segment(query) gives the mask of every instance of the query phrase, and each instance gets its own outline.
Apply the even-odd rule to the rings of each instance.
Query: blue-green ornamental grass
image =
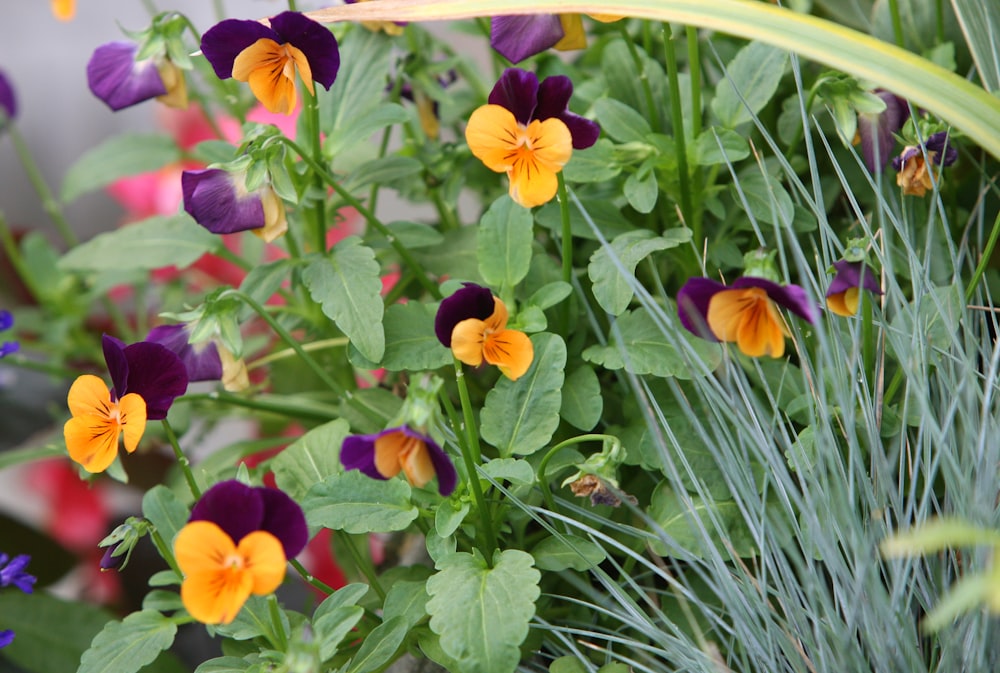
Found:
[[[20,159],[63,240],[16,236],[0,214],[0,241],[27,300],[0,287],[1,368],[34,368],[67,389],[79,375],[122,377],[120,358],[105,361],[101,336],[173,350],[194,383],[142,431],[135,454],[121,452],[95,475],[140,490],[142,505],[102,542],[106,572],[158,553],[165,569],[137,599],[143,608],[117,615],[47,595],[0,595],[0,626],[18,636],[2,653],[26,672],[129,673],[171,665],[178,627],[203,630],[220,647],[196,671],[378,671],[405,657],[430,660],[451,673],[981,671],[1000,669],[1000,347],[995,246],[1000,235],[1000,8],[977,2],[792,3],[787,7],[735,0],[606,0],[571,7],[552,0],[381,0],[306,10],[289,1],[271,25],[228,15],[202,27],[169,10],[130,34],[131,67],[148,59],[177,65],[192,115],[202,109],[213,137],[188,148],[161,135],[116,137],[82,155],[58,185],[49,186],[18,129],[17,83],[1,78],[3,150]],[[175,168],[175,199],[154,215],[80,243],[63,207],[124,178]],[[330,586],[312,574],[310,558],[285,556],[273,531],[329,529],[347,586]],[[74,428],[128,433],[127,418],[111,400],[71,401]],[[0,467],[68,453],[59,432],[31,440]],[[207,456],[199,442],[232,419],[252,421],[258,437],[237,437]],[[259,507],[251,534],[216,534],[246,517],[246,489],[287,507]],[[44,625],[53,611],[73,611],[56,655]],[[118,104],[161,104],[114,89],[104,72],[100,97]],[[171,468],[140,480],[135,455],[163,455]],[[499,30],[544,15],[545,41]],[[578,49],[557,52],[546,46],[582,25]],[[480,40],[476,53],[456,51],[456,33]],[[211,527],[191,509],[209,493]],[[288,444],[279,454],[244,463],[256,451]],[[69,406],[53,409],[53,429],[71,418]]]

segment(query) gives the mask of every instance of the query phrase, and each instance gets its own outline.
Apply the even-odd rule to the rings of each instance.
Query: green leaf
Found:
[[[313,615],[313,626],[317,639],[320,643],[320,658],[325,661],[336,654],[339,645],[345,636],[350,633],[364,614],[364,609],[356,604],[368,591],[368,586],[363,584],[349,584],[339,589],[323,601],[316,609]]]
[[[566,359],[566,347],[561,337],[547,333],[539,333],[531,337],[534,349],[534,360],[527,373],[514,382],[503,377],[488,394],[481,415],[481,434],[484,440],[496,447],[503,458],[516,454],[527,455],[540,449],[548,443],[559,424],[559,414]]]
[[[438,245],[445,241],[442,233],[429,225],[423,223],[407,221],[395,221],[386,224],[386,227],[397,240],[406,248],[414,248]]]
[[[443,232],[444,240],[440,245],[413,250],[414,256],[427,272],[432,274],[476,282],[482,281],[479,271],[477,248],[478,227],[464,226]]]
[[[392,155],[384,157],[380,157],[364,163],[353,170],[343,182],[342,186],[345,190],[353,192],[369,185],[391,186],[403,179],[419,173],[424,169],[420,161],[412,157]]]
[[[330,476],[310,489],[301,504],[307,515],[307,522],[311,527],[320,526],[350,533],[388,532],[406,529],[418,515],[418,509],[410,502],[411,490],[409,483],[401,479],[379,480],[373,479],[356,470],[352,470]]]
[[[588,673],[591,669],[580,660],[580,658],[574,655],[567,655],[559,657],[551,662],[548,669],[549,673]]]
[[[795,217],[795,211],[794,204],[790,196],[778,179],[770,175],[764,175],[754,172],[740,178],[739,182],[730,186],[735,200],[749,210],[749,214],[759,221],[774,225],[785,226],[791,226]],[[741,191],[746,200],[745,205],[740,198]]]
[[[338,243],[330,256],[314,256],[302,272],[302,279],[313,299],[321,305],[323,311],[350,339],[360,353],[370,360],[377,362],[381,360],[385,349],[385,339],[382,325],[383,305],[381,297],[382,283],[380,277],[380,268],[371,249],[363,245],[358,237],[351,236]]]
[[[518,205],[507,195],[503,195],[494,202],[482,217],[477,238],[477,251],[480,273],[487,284],[497,287],[512,288],[526,276],[530,266],[533,238],[533,219],[531,211]]]
[[[595,116],[603,132],[620,143],[634,142],[647,143],[652,130],[647,120],[638,112],[624,103],[612,98],[601,98],[595,101],[593,108]]]
[[[776,92],[788,61],[787,51],[759,42],[752,42],[740,50],[728,65],[726,71],[727,76],[718,83],[715,97],[711,103],[711,108],[724,127],[733,128],[750,121],[752,116],[760,112]]]
[[[125,133],[113,137],[87,152],[70,167],[63,181],[60,198],[64,202],[71,202],[81,195],[108,185],[124,177],[159,169],[166,165],[180,160],[181,153],[174,139],[168,135]]]
[[[409,630],[406,620],[401,617],[394,617],[387,620],[374,629],[367,635],[358,651],[352,659],[346,673],[368,673],[379,670],[386,664],[390,662],[401,645]]]
[[[535,602],[541,594],[538,585],[540,574],[534,567],[531,555],[519,550],[506,550],[495,554],[491,569],[477,550],[472,554],[460,552],[452,554],[437,563],[438,572],[427,580],[427,591],[431,598],[427,604],[431,630],[440,635],[440,646],[446,654],[460,662],[459,673],[507,673],[515,670],[520,659],[520,646],[528,633],[529,622],[535,612]]]
[[[588,431],[594,428],[600,419],[603,408],[600,383],[592,367],[582,365],[567,376],[563,391],[560,414],[565,421],[583,431]]]
[[[613,315],[619,315],[627,308],[633,297],[635,287],[639,285],[634,275],[635,269],[639,262],[653,252],[673,248],[691,239],[690,229],[674,229],[666,231],[667,237],[656,236],[648,230],[637,230],[618,236],[607,246],[603,246],[594,252],[588,266],[588,275],[593,284],[593,291],[595,298],[604,310]]]
[[[232,622],[228,624],[213,626],[214,630],[219,634],[235,640],[248,640],[261,636],[272,634],[273,624],[267,597],[263,596],[252,595],[244,604]],[[289,627],[289,623],[287,615],[284,611],[280,611],[281,621],[287,634]]]
[[[509,458],[496,458],[488,461],[482,467],[483,472],[491,478],[497,481],[508,481],[515,484],[533,484],[535,480],[534,468],[526,460]]]
[[[390,43],[386,36],[365,30],[348,31],[339,42],[341,62],[336,80],[328,92],[320,92],[320,113],[322,130],[331,138],[337,138],[338,130],[348,130],[362,118],[372,113],[385,99],[385,79],[383,75],[373,76],[373,73],[387,73],[392,55]],[[368,136],[355,138],[358,142],[366,140]],[[345,134],[343,143],[353,139]],[[328,153],[334,148],[328,147]]]
[[[64,271],[117,271],[138,269],[151,270],[171,266],[184,269],[206,253],[216,251],[221,245],[221,239],[197,224],[187,213],[170,216],[154,216],[142,221],[126,225],[118,229],[100,234],[68,251],[59,261],[58,268]]]
[[[404,123],[408,118],[407,112],[401,105],[389,102],[380,105],[368,114],[360,114],[341,120],[341,125],[324,141],[324,150],[327,155],[335,157],[357,143],[364,142],[374,133],[390,125]]]
[[[388,591],[383,608],[383,618],[387,620],[398,616],[402,618],[410,629],[427,616],[426,604],[429,599],[425,586],[427,582],[421,581],[396,581]]]
[[[647,160],[639,170],[629,175],[624,184],[624,194],[629,204],[637,211],[644,214],[651,212],[655,206],[658,195],[658,186],[656,173],[652,170],[651,163]]]
[[[172,545],[173,539],[188,521],[190,513],[188,507],[180,501],[176,494],[164,485],[160,484],[155,486],[144,494],[142,501],[143,516],[153,524],[162,538],[168,545]]]
[[[348,348],[348,355],[352,364],[363,369],[375,369],[381,367],[391,371],[415,371],[436,369],[452,362],[451,352],[438,341],[434,328],[437,305],[420,302],[409,302],[405,304],[394,304],[386,310],[383,325],[385,336],[385,350],[381,362],[373,362],[367,359],[351,344]]]
[[[602,547],[587,539],[572,535],[546,537],[533,548],[531,553],[535,560],[535,566],[542,570],[557,572],[568,569],[584,572],[595,567],[605,560],[606,555]]]
[[[144,610],[130,615],[120,622],[110,622],[94,639],[90,648],[82,656],[78,673],[134,673],[155,660],[162,651],[170,647],[173,642],[177,627],[172,620],[155,611]]]
[[[539,309],[544,310],[556,305],[572,294],[573,289],[571,284],[561,281],[553,281],[536,290],[527,301],[525,306],[533,306]]]
[[[215,657],[203,662],[196,668],[194,673],[242,673],[248,670],[252,663],[243,658],[232,656]]]
[[[256,266],[249,271],[240,284],[239,289],[258,303],[263,305],[279,290],[283,282],[289,278],[293,264],[290,259],[280,259],[273,262]],[[248,306],[244,306],[240,313],[240,321],[247,321],[255,312]]]
[[[609,199],[585,199],[580,199],[580,206],[577,206],[575,200],[571,202],[570,215],[571,232],[573,236],[591,240],[597,240],[597,235],[589,222],[593,223],[602,236],[609,239],[633,229],[622,216],[619,206]],[[554,232],[562,232],[561,210],[559,204],[555,200],[537,209],[535,213],[536,223]],[[585,210],[586,215],[581,211],[581,207]]]
[[[952,0],[952,5],[982,81],[985,89],[994,94],[1000,93],[1000,45],[1000,5],[993,2],[982,2],[978,0]]]
[[[660,324],[644,307],[624,313],[617,319],[612,338],[607,346],[594,345],[588,348],[582,354],[585,360],[612,370],[625,369],[631,373],[688,379],[700,376],[702,365],[710,372],[721,363],[722,353],[719,345],[698,338],[688,332],[681,326],[672,305],[665,311]],[[692,367],[687,354],[689,348],[702,364]],[[688,348],[680,349],[674,342],[679,340],[687,342]]]
[[[439,505],[436,510],[434,528],[438,536],[443,538],[452,535],[463,522],[471,507],[470,503],[466,501],[457,504],[454,500],[446,500]]]
[[[682,498],[670,488],[668,481],[664,480],[657,487],[652,496],[648,513],[673,543],[700,556],[706,554],[705,543],[713,543],[725,559],[731,552],[742,558],[750,556],[757,552],[754,540],[747,528],[738,504],[733,500],[717,500],[707,501],[695,495],[687,494]],[[669,555],[670,551],[660,539],[652,542],[651,546],[658,555]]]
[[[0,594],[0,624],[14,629],[16,633],[14,641],[4,649],[0,658],[6,658],[25,670],[40,673],[74,673],[79,665],[81,656],[89,647],[94,637],[108,621],[115,617],[107,611],[90,604],[66,601],[39,591],[30,595],[17,591],[6,591]]]
[[[272,460],[271,465],[278,486],[295,499],[302,499],[311,487],[330,476],[343,471],[338,456],[343,441],[350,432],[350,428],[346,420],[338,419],[312,429],[286,448]]]
[[[563,172],[566,181],[574,183],[585,183],[602,182],[613,178],[620,174],[622,168],[615,156],[614,145],[608,138],[602,138],[589,148],[573,151],[571,159],[564,167]]]
[[[695,144],[693,161],[695,165],[707,166],[728,163],[734,163],[749,156],[749,146],[743,136],[729,129],[721,128],[711,128],[702,132],[698,137]]]

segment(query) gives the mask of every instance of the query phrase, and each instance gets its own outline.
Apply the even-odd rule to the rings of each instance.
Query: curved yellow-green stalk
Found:
[[[938,116],[965,134],[994,156],[1000,159],[1000,100],[960,77],[912,53],[835,23],[754,0],[605,0],[601,2],[571,2],[560,0],[379,0],[307,12],[317,21],[373,20],[425,21],[458,19],[506,14],[568,13],[595,13],[616,14],[697,26],[771,44],[883,87]]]

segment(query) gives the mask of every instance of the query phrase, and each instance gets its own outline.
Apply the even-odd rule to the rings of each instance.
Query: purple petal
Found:
[[[951,165],[957,160],[958,154],[957,149],[949,141],[948,132],[938,132],[930,136],[927,140],[925,144],[927,151],[935,153],[933,159],[934,163],[938,165],[947,166]]]
[[[232,174],[220,169],[187,170],[182,173],[182,190],[185,210],[201,225],[213,233],[225,234],[265,227],[264,208],[258,193],[250,193],[239,197]]]
[[[29,555],[22,554],[15,557],[4,567],[0,571],[0,586],[14,586],[24,592],[29,594],[33,592],[33,586],[37,580],[34,576],[24,571],[31,558]]]
[[[242,51],[260,39],[267,38],[279,43],[282,41],[275,31],[257,21],[250,20],[228,19],[215,25],[203,34],[201,42],[202,52],[213,68],[217,76],[221,79],[231,78],[235,59]]]
[[[450,348],[452,333],[456,325],[466,319],[473,318],[484,320],[493,314],[495,308],[495,304],[492,293],[489,289],[473,283],[465,283],[463,287],[441,302],[435,318],[435,332],[440,342],[445,346]]]
[[[732,285],[734,289],[750,287],[759,287],[766,291],[769,298],[811,324],[815,323],[818,316],[818,309],[815,303],[810,300],[806,292],[802,287],[793,284],[781,285],[763,278],[745,276],[736,280]]]
[[[193,508],[189,521],[205,520],[216,524],[236,543],[250,533],[260,529],[260,525],[264,518],[265,507],[264,500],[256,489],[234,479],[217,483],[205,492]]]
[[[537,105],[531,118],[542,120],[555,117],[564,122],[571,133],[574,149],[584,149],[593,145],[600,136],[600,128],[597,123],[569,111],[568,106],[573,90],[572,80],[565,76],[559,75],[548,77],[542,81],[539,87],[537,95]]]
[[[19,342],[15,341],[9,342],[0,342],[0,358],[2,358],[18,351],[20,347]]]
[[[128,374],[126,390],[118,396],[128,393],[138,393],[146,403],[146,412],[147,420],[161,420],[165,418],[175,398],[185,393],[188,383],[187,373],[183,363],[173,352],[160,344],[142,341],[125,347],[124,354],[128,363]]]
[[[530,121],[535,110],[539,85],[536,74],[516,68],[508,68],[501,75],[488,97],[488,103],[502,106],[511,112],[520,124],[527,125]]]
[[[541,15],[496,16],[491,19],[490,45],[498,52],[513,63],[517,63],[529,57],[542,52],[555,45],[565,34],[558,15]]]
[[[875,273],[862,262],[850,262],[846,260],[840,260],[832,264],[836,270],[835,277],[831,282],[825,296],[829,297],[843,292],[851,288],[862,288],[879,295],[882,293]]]
[[[132,42],[117,41],[98,46],[87,65],[88,84],[93,94],[105,102],[114,112],[168,92],[154,63],[150,58],[140,62],[134,61],[138,46]]]
[[[677,297],[678,315],[683,326],[689,331],[697,336],[712,341],[718,341],[707,324],[708,307],[712,297],[718,292],[728,289],[723,283],[704,277],[694,277],[689,279],[679,291]]]
[[[0,649],[4,648],[10,644],[14,639],[15,635],[14,631],[10,630],[2,630],[0,633]]]
[[[14,322],[13,315],[9,311],[5,310],[0,310],[0,331],[4,331],[9,329],[13,326]]]
[[[0,69],[0,107],[7,120],[15,119],[17,113],[17,102],[15,93],[12,85],[5,72]],[[0,122],[0,126],[2,126],[3,122]]]
[[[375,439],[382,433],[370,435],[354,435],[346,437],[342,444],[340,452],[340,460],[345,470],[357,469],[367,476],[373,478],[383,480],[388,479],[375,468]]]
[[[119,570],[127,557],[127,553],[115,554],[121,543],[119,542],[107,547],[100,561],[99,565],[102,570]]]
[[[146,337],[145,341],[161,344],[176,354],[181,360],[185,367],[189,381],[206,381],[221,380],[223,372],[222,364],[216,345],[211,341],[193,345],[189,341],[189,325],[183,324],[174,325],[163,325],[153,328]]]
[[[313,80],[321,84],[328,90],[333,83],[339,70],[340,60],[337,41],[332,32],[322,24],[312,20],[297,12],[285,11],[270,19],[271,28],[281,37],[280,42],[287,42],[302,51],[309,64]]]
[[[129,362],[124,353],[126,346],[124,342],[105,333],[102,338],[102,345],[105,361],[112,380],[112,393],[117,399],[128,393]]]
[[[280,541],[283,547],[286,559],[292,559],[302,551],[309,539],[308,529],[304,513],[300,506],[287,494],[277,489],[261,487],[255,489],[263,501],[263,516],[258,528],[272,534]]]
[[[899,131],[910,115],[906,101],[888,91],[880,89],[874,92],[886,105],[886,109],[877,114],[858,114],[858,132],[861,143],[861,150],[868,168],[873,173],[883,170],[892,157],[891,153],[896,141],[893,134]]]

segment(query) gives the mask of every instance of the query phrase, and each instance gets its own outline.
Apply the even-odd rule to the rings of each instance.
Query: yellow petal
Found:
[[[828,296],[826,299],[826,303],[829,310],[839,316],[848,317],[855,315],[858,309],[860,294],[858,288],[849,288],[843,292]]]
[[[483,354],[483,344],[485,340],[485,334],[487,327],[485,321],[472,318],[459,322],[452,330],[451,348],[456,358],[467,365],[476,366],[482,364]]]
[[[483,349],[483,355],[487,362],[497,366],[504,375],[511,380],[515,380],[523,375],[529,368],[533,360],[533,345],[528,336],[520,331],[504,329],[487,336]]]
[[[570,158],[572,151],[572,137],[566,125],[559,119],[551,118],[543,121],[535,120],[526,129],[527,142],[517,148],[513,156],[512,166],[507,172],[510,179],[510,188],[509,193],[512,199],[520,205],[529,208],[547,203],[555,196],[558,184],[556,175]]]
[[[405,443],[406,435],[400,431],[382,435],[374,441],[375,449],[374,463],[377,471],[384,477],[391,478],[397,475],[401,471],[400,455]]]
[[[287,563],[281,543],[274,535],[265,531],[255,531],[242,538],[237,547],[237,554],[243,557],[245,569],[252,578],[252,593],[256,595],[266,595],[275,591],[281,584],[285,575]]]
[[[67,21],[74,19],[76,8],[76,0],[52,0],[51,5],[53,14],[58,20]]]
[[[67,401],[70,412],[73,416],[95,414],[109,416],[113,405],[109,389],[102,379],[93,375],[86,374],[78,377],[71,386],[67,397]]]
[[[270,243],[286,233],[288,229],[285,206],[282,200],[272,188],[268,187],[260,192],[260,197],[264,212],[265,226],[251,231],[266,242]]]
[[[117,453],[120,430],[117,422],[106,416],[95,414],[87,414],[72,417],[64,426],[64,438],[70,458],[91,473],[103,472],[113,463]]]
[[[188,100],[186,80],[182,71],[172,61],[166,60],[156,66],[167,92],[157,97],[158,101],[169,107],[185,110],[188,106]]]
[[[587,43],[585,30],[584,29],[582,19],[580,14],[560,14],[559,17],[561,25],[563,29],[564,35],[553,47],[557,50],[564,51],[585,48]]]
[[[436,475],[427,445],[418,438],[400,433],[405,435],[405,441],[399,457],[402,468],[409,482],[418,487],[423,487]]]
[[[497,105],[485,105],[476,109],[470,117],[465,134],[470,151],[490,169],[496,172],[505,172],[513,166],[513,159],[518,147],[523,141],[524,130],[519,126],[513,114],[504,107]]]
[[[118,402],[119,410],[120,424],[124,437],[125,450],[130,453],[134,452],[144,432],[147,419],[147,410],[145,401],[139,394],[131,393],[126,395]]]

